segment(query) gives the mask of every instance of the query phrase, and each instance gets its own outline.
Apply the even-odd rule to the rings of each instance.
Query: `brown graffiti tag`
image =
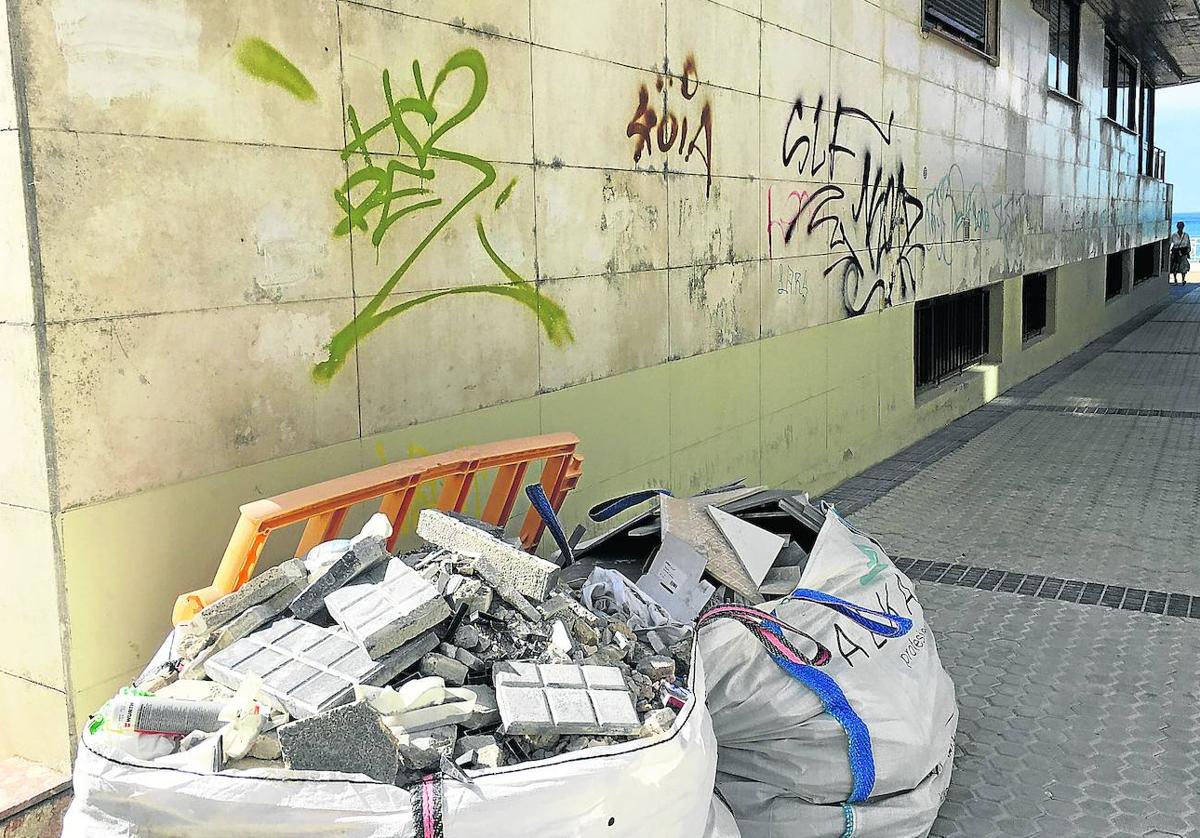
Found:
[[[674,87],[675,77],[656,73],[655,90],[662,94],[663,118],[659,118],[657,109],[651,104],[648,84],[640,84],[635,114],[626,126],[626,136],[634,140],[633,158],[635,163],[641,161],[643,154],[652,158],[655,146],[665,156],[675,148],[687,163],[694,155],[703,162],[706,172],[706,196],[711,189],[712,175],[713,111],[711,103],[706,100],[702,104],[697,127],[694,134],[689,135],[688,115],[678,116],[669,106],[670,89]],[[695,58],[690,54],[686,57],[679,90],[688,103],[697,96],[700,85]]]

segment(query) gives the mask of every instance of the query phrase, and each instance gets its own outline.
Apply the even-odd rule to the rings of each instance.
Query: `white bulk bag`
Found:
[[[712,801],[717,748],[705,700],[705,676],[697,650],[693,650],[690,686],[694,694],[680,712],[672,729],[658,737],[560,755],[551,759],[468,773],[476,785],[468,786],[447,777],[436,788],[441,815],[439,836],[446,838],[592,838],[696,838],[710,832],[712,838],[738,838],[721,825]],[[82,739],[74,771],[74,799],[63,825],[67,838],[118,836],[220,836],[271,836],[336,835],[366,838],[427,838],[414,821],[414,804],[420,821],[423,785],[411,793],[396,786],[369,781],[359,775],[272,770],[199,774],[159,766],[123,755],[87,733]]]
[[[719,746],[717,787],[729,804],[745,838],[835,838],[849,835],[891,838],[928,835],[949,783],[958,715],[953,684],[942,666],[911,581],[897,570],[876,542],[852,529],[831,510],[820,533],[794,596],[762,607],[779,618],[755,611],[764,621],[757,632],[745,619],[707,619],[698,633],[701,655],[708,674],[708,701]],[[788,655],[785,639],[800,656],[800,662],[780,664]]]

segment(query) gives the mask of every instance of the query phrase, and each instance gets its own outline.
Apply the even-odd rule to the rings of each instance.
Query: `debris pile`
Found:
[[[90,734],[154,763],[206,772],[266,768],[363,774],[379,782],[407,784],[433,769],[449,773],[503,766],[670,731],[678,711],[686,704],[694,631],[691,619],[677,620],[623,576],[597,567],[590,577],[565,580],[558,565],[529,554],[503,539],[503,532],[477,521],[426,509],[416,528],[426,548],[392,557],[386,546],[391,527],[377,515],[354,540],[321,544],[307,555],[267,570],[177,627],[167,659],[107,704],[89,727]]]

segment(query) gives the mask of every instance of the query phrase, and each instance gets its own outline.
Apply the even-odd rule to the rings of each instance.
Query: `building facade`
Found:
[[[0,706],[21,725],[4,725],[0,749],[64,768],[86,716],[137,673],[166,633],[175,596],[209,582],[241,503],[336,475],[475,442],[570,429],[583,439],[584,477],[563,514],[574,522],[594,500],[648,486],[689,492],[736,479],[822,491],[994,397],[1161,299],[1171,193],[1152,142],[1152,91],[1159,70],[1092,7],[1058,0],[407,0],[7,0],[11,75],[0,87],[0,170],[7,179],[0,307],[0,403],[8,406],[9,443],[0,464],[0,546],[10,571],[1,595]]]

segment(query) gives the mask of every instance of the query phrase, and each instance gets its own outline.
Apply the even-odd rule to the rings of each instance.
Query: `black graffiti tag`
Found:
[[[821,97],[813,108],[807,107],[801,99],[795,103],[783,134],[782,163],[804,177],[825,183],[802,198],[796,220],[807,212],[809,219],[804,229],[809,236],[819,231],[825,234],[834,258],[823,273],[841,277],[845,310],[852,315],[863,314],[878,297],[886,307],[915,294],[926,248],[916,235],[925,213],[923,202],[907,187],[903,162],[883,164],[870,149],[873,143],[883,154],[893,149],[894,113],[883,125],[862,109],[847,106],[839,99],[830,114]],[[842,159],[860,164],[845,184],[837,182],[838,163]],[[867,134],[859,146],[852,146],[850,138],[860,132]],[[789,242],[797,229],[794,221],[785,232],[785,242]]]

